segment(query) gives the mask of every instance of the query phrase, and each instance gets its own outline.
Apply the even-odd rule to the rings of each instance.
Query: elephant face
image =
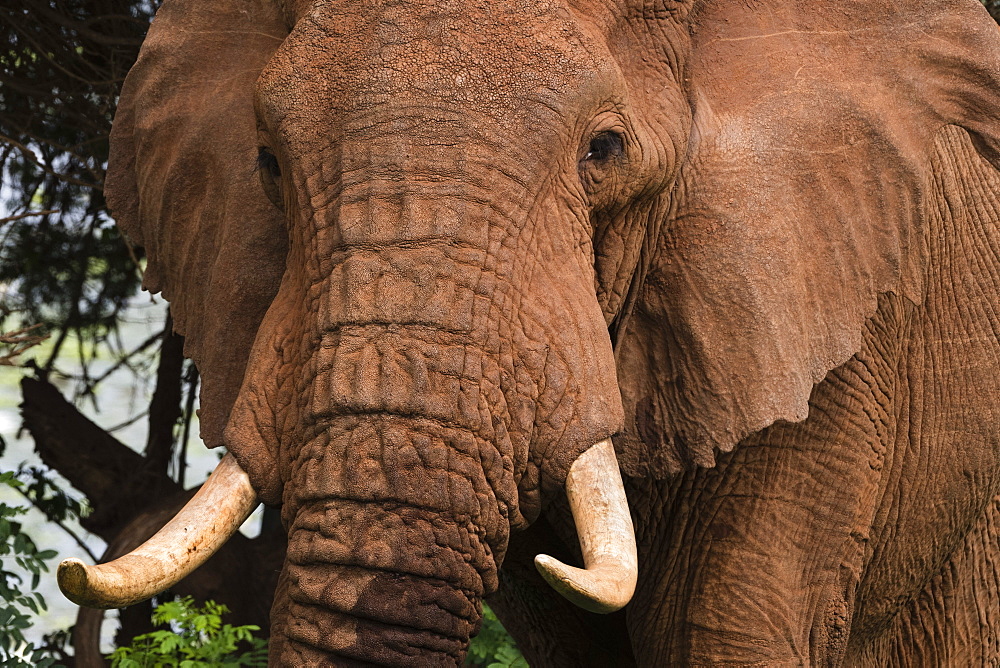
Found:
[[[622,417],[606,318],[595,295],[593,238],[600,201],[614,197],[613,184],[659,182],[653,193],[663,191],[674,164],[663,151],[644,159],[617,91],[621,77],[581,28],[539,6],[513,16],[489,3],[383,8],[340,2],[310,7],[264,68],[254,86],[260,150],[268,167],[260,174],[286,221],[290,250],[281,286],[261,325],[227,439],[236,451],[253,447],[278,462],[255,475],[255,484],[276,504],[285,482],[300,474],[288,467],[317,457],[301,449],[317,448],[327,462],[307,474],[327,480],[352,477],[327,465],[371,472],[356,482],[383,487],[382,491],[333,490],[312,479],[293,485],[294,493],[316,498],[397,495],[376,469],[398,470],[405,462],[378,462],[387,423],[331,459],[330,429],[360,435],[359,414],[398,425],[393,451],[463,450],[478,470],[483,448],[499,460],[457,495],[436,492],[454,472],[435,464],[423,470],[432,479],[408,481],[435,496],[420,503],[443,510],[467,500],[482,499],[493,547],[502,551],[507,523],[524,524],[519,495],[530,520],[537,512],[539,487],[560,488],[567,466],[581,450],[621,429]],[[426,445],[413,445],[413,427],[399,420],[421,420]],[[415,451],[410,467],[423,462]],[[288,383],[302,384],[292,395]]]
[[[274,660],[305,665],[333,660],[422,665],[459,660],[479,619],[480,599],[494,590],[511,528],[526,527],[556,498],[585,450],[612,435],[627,473],[666,476],[686,465],[712,466],[715,454],[777,420],[802,420],[813,384],[853,354],[880,291],[919,294],[919,246],[912,242],[934,133],[948,122],[965,126],[995,165],[999,143],[979,120],[1000,107],[986,67],[972,64],[997,41],[971,2],[870,3],[843,14],[819,2],[786,0],[764,11],[753,3],[620,0],[612,3],[518,2],[196,2],[166,0],[127,82],[114,128],[108,199],[125,232],[148,251],[147,289],[163,291],[202,375],[202,435],[208,446],[227,445],[265,502],[280,505],[291,542],[272,617]],[[912,40],[914,19],[949,37]],[[932,67],[910,68],[915,48]]]

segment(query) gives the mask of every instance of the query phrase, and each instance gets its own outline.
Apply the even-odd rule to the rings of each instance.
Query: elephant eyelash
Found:
[[[271,151],[264,147],[259,147],[256,162],[256,167],[257,171],[266,171],[274,177],[280,176],[281,172],[279,164],[277,159]]]

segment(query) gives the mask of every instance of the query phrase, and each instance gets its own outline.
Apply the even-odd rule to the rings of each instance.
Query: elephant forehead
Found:
[[[341,3],[316,3],[309,8],[265,69],[258,83],[258,101],[273,120],[287,122],[299,115],[336,117],[347,123],[368,117],[373,109],[388,107],[460,108],[517,125],[537,125],[539,110],[564,106],[566,99],[592,88],[612,66],[598,55],[600,51],[563,4],[546,0],[522,0],[517,2],[455,1],[375,3],[371,0],[355,0]]]

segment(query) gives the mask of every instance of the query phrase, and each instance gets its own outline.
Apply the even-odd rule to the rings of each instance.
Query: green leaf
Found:
[[[199,608],[189,596],[157,605],[152,616],[155,625],[169,625],[170,630],[158,630],[133,638],[131,648],[121,648],[108,656],[114,668],[127,668],[123,662],[126,657],[142,659],[143,665],[194,668],[218,668],[224,666],[266,666],[266,641],[253,636],[251,632],[260,630],[255,626],[236,627],[222,623],[221,616],[229,611],[225,606],[208,600]],[[251,650],[237,655],[241,643]],[[129,649],[129,655],[119,654],[120,649]]]
[[[490,608],[483,604],[483,622],[479,633],[471,642],[467,658],[467,665],[484,666],[488,668],[526,668],[527,664],[514,642]]]

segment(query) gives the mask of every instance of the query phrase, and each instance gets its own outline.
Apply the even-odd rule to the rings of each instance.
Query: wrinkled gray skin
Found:
[[[203,437],[233,451],[265,502],[281,506],[290,544],[272,615],[272,663],[283,665],[446,665],[461,661],[487,595],[535,665],[977,665],[1000,661],[999,509],[1000,431],[999,165],[1000,43],[996,28],[975,0],[842,3],[784,0],[773,3],[522,0],[518,2],[220,2],[166,1],[125,87],[114,132],[107,196],[122,227],[150,256],[145,285],[164,292],[203,376]],[[609,618],[577,611],[545,586],[530,565],[539,550],[579,560],[562,484],[579,453],[614,433],[638,537],[640,577],[634,601]]]

